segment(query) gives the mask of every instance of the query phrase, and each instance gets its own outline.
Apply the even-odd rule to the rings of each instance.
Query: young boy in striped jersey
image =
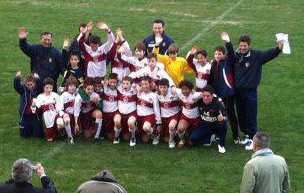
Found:
[[[118,100],[117,87],[118,77],[116,73],[110,73],[107,80],[104,81],[102,97],[101,96],[102,102],[102,108],[104,123],[104,125],[106,136],[109,140],[113,142],[113,144],[118,144],[119,142],[119,135],[121,130],[120,125],[121,116],[118,112]]]
[[[193,130],[199,125],[200,121],[198,103],[202,96],[201,92],[196,92],[193,90],[193,86],[194,87],[192,83],[188,81],[182,81],[179,85],[180,89],[176,89],[177,94],[181,102],[182,110],[179,122],[177,128],[177,133],[179,137],[180,141],[179,140],[178,147],[180,148],[184,146],[185,142],[185,136],[186,132],[189,133]]]
[[[196,78],[195,79],[196,90],[199,91],[200,91],[206,86],[210,75],[211,65],[207,60],[208,59],[207,56],[208,56],[207,51],[202,49],[202,50],[195,47],[193,47],[189,52],[187,57],[187,61],[190,67],[191,68],[192,68],[195,73]]]
[[[87,33],[89,33],[87,27],[83,28],[80,28],[80,33],[77,39],[79,43],[80,48],[85,59],[86,67],[86,76],[89,77],[93,78],[98,77],[105,77],[106,73],[106,62],[107,56],[111,49],[115,40],[115,37],[111,30],[105,23],[101,22],[100,21],[97,25],[97,26],[100,30],[104,30],[108,34],[107,37],[107,41],[102,45],[100,45],[101,41],[100,42],[100,37],[91,35],[89,39],[89,44],[88,46],[85,42],[85,37]]]
[[[128,77],[124,77],[122,81],[122,83],[118,88],[118,109],[121,116],[121,119],[119,125],[121,126],[122,130],[117,130],[117,136],[121,135],[120,134],[120,131],[122,131],[122,135],[124,140],[129,140],[130,142],[130,146],[132,147],[136,145],[136,138],[135,134],[136,130],[136,123],[137,115],[136,111],[137,91],[133,86],[132,88],[132,78]]]
[[[63,128],[64,124],[63,120],[61,116],[64,114],[61,108],[61,104],[59,95],[53,91],[54,80],[50,78],[45,78],[43,81],[43,93],[39,94],[37,98],[33,99],[32,106],[31,108],[33,113],[37,112],[42,114],[46,137],[48,142],[52,142],[56,137],[59,129]]]
[[[160,106],[161,117],[162,121],[162,129],[161,133],[165,142],[170,144],[169,145],[170,150],[171,149],[175,147],[175,143],[174,139],[176,134],[176,128],[179,118],[180,109],[179,104],[179,99],[176,93],[174,93],[174,95],[169,86],[169,82],[168,80],[163,78],[158,83],[158,98]]]
[[[140,90],[137,95],[137,112],[138,118],[137,116],[138,126],[139,132],[141,136],[142,142],[147,143],[149,142],[150,137],[154,136],[153,137],[153,144],[156,145],[159,143],[159,127],[161,123],[161,121],[160,110],[158,101],[157,94],[151,91],[150,78],[146,76],[145,76],[141,79],[140,86]],[[157,126],[155,130],[153,129]]]
[[[94,92],[94,83],[93,79],[89,78],[86,78],[84,82],[83,87],[78,90],[78,94],[75,98],[74,111],[75,129],[78,130],[81,128],[83,130],[85,138],[89,139],[90,138],[94,137],[95,140],[98,141],[102,130],[102,112],[96,108],[100,101],[100,98],[98,94]]]
[[[148,66],[145,67],[135,72],[130,73],[129,76],[135,80],[135,82],[138,82],[142,77],[147,76],[152,80],[151,85],[152,85],[151,90],[157,90],[157,83],[161,78],[165,78],[169,80],[169,82],[170,86],[174,86],[174,83],[170,76],[166,73],[166,71],[157,65],[157,58],[156,54],[150,53],[147,58],[148,58]]]
[[[78,94],[76,90],[78,81],[77,80],[75,77],[71,76],[66,80],[65,86],[65,90],[67,90],[61,94],[60,98],[62,106],[62,109],[64,113],[63,116],[63,118],[65,126],[66,133],[68,137],[70,144],[74,144],[74,140],[73,135],[75,135],[77,131],[73,130],[75,129],[74,124],[75,123],[74,118],[74,107],[75,99],[77,95]]]

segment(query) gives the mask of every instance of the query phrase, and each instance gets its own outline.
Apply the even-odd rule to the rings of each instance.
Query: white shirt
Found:
[[[43,118],[46,128],[50,128],[54,126],[55,119],[58,113],[61,112],[62,106],[61,101],[60,103],[60,98],[58,94],[54,92],[51,92],[50,95],[45,95],[44,93],[37,95],[39,96],[35,99],[33,99],[34,105],[35,106],[42,111]]]
[[[74,115],[75,117],[79,117],[80,112],[85,113],[87,113],[95,109],[96,106],[94,102],[90,100],[86,101],[83,101],[83,100],[80,95],[79,93],[75,98],[74,109]],[[96,93],[94,92],[90,95],[90,99],[97,97],[99,97],[100,96]]]
[[[100,77],[104,77],[106,74],[106,56],[109,52],[112,47],[115,40],[115,37],[113,33],[111,32],[107,34],[107,40],[105,43],[98,47],[99,48],[95,51],[92,50],[90,46],[85,43],[83,43],[83,45],[85,49],[84,51],[92,57],[100,57],[95,61],[89,61],[87,65],[87,77],[93,77],[91,78]],[[77,39],[79,43],[79,41],[81,37],[80,35]]]
[[[127,91],[122,88],[122,86],[119,86],[118,89],[118,108],[120,113],[125,115],[133,112],[136,111],[137,105],[136,107],[137,96],[137,92],[133,89],[131,87],[131,89]]]
[[[208,79],[210,75],[211,68],[211,64],[208,62],[204,65],[198,64],[196,59],[193,59],[193,63],[195,67],[196,75],[196,79],[195,77],[196,83],[196,87],[201,89],[205,87],[207,84]]]
[[[77,92],[72,94],[66,91],[65,93],[64,91],[60,97],[60,101],[62,105],[62,110],[66,113],[71,114],[69,115],[74,115],[74,106],[76,94],[77,96],[78,94]]]
[[[164,69],[160,68],[159,66],[155,66],[153,70],[148,66],[146,66],[138,71],[130,73],[129,76],[134,79],[136,78],[140,78],[145,76],[149,76],[151,79],[155,80],[159,80],[163,78],[164,78],[168,79],[170,87],[171,86],[175,86],[174,82]]]
[[[140,116],[146,116],[154,114],[156,119],[157,124],[158,123],[161,123],[160,110],[157,95],[156,93],[150,92],[149,93],[139,92],[137,95],[138,100],[137,105],[137,114]]]
[[[170,91],[172,90],[170,88],[167,93],[167,95],[163,96],[158,94],[158,98],[160,105],[160,110],[162,119],[163,118],[167,118],[175,115],[179,113],[180,109],[179,104],[179,99],[177,95],[178,94],[174,94]]]
[[[188,96],[183,95],[180,89],[176,89],[176,92],[181,102],[182,108],[182,114],[191,119],[193,119],[199,117],[199,109],[197,103],[202,97],[200,92],[196,92],[192,91]]]
[[[111,113],[117,111],[118,109],[117,91],[117,89],[110,89],[109,87],[105,86],[104,89],[104,91],[102,95],[103,108],[102,106],[103,112],[107,113]]]

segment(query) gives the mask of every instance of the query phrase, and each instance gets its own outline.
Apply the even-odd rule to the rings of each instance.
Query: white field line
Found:
[[[215,20],[208,25],[204,26],[205,27],[190,40],[184,44],[181,48],[181,50],[182,52],[189,48],[195,42],[199,39],[207,32],[217,25],[218,24],[229,14],[242,3],[243,0],[239,0],[238,2],[228,9],[222,14],[215,18]]]

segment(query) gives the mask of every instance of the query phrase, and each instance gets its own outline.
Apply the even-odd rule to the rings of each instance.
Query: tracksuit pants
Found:
[[[236,99],[236,104],[238,117],[240,128],[240,130],[245,133],[243,134],[249,135],[249,138],[253,138],[257,131],[257,88],[253,88],[249,89],[236,89],[236,95],[235,93]]]
[[[227,124],[224,120],[224,122],[211,122],[202,121],[200,125],[196,129],[192,131],[190,137],[190,141],[194,144],[201,144],[199,143],[206,144],[210,144],[210,138],[212,134],[216,134],[220,139],[219,143],[221,146],[225,146],[225,142],[227,130]]]

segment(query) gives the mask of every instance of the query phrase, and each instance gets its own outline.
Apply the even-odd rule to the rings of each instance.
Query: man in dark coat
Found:
[[[55,82],[56,86],[57,80],[60,74],[63,74],[65,67],[63,61],[61,52],[52,46],[53,36],[52,32],[42,32],[40,36],[40,44],[31,45],[27,41],[28,33],[25,28],[20,28],[18,33],[19,39],[19,43],[20,49],[32,60],[30,61],[31,67],[31,72],[38,74],[39,78],[37,83],[38,87],[41,87],[42,92],[42,83],[45,78],[48,77],[52,78]],[[57,89],[55,86],[55,92]]]
[[[12,169],[12,176],[10,180],[9,180],[4,184],[0,184],[0,192],[3,193],[58,193],[54,184],[48,176],[46,176],[43,166],[40,164],[33,165],[28,159],[19,159],[14,162]],[[31,183],[32,179],[32,175],[33,171],[37,173],[38,177],[40,177],[42,188],[38,188],[34,187]]]

